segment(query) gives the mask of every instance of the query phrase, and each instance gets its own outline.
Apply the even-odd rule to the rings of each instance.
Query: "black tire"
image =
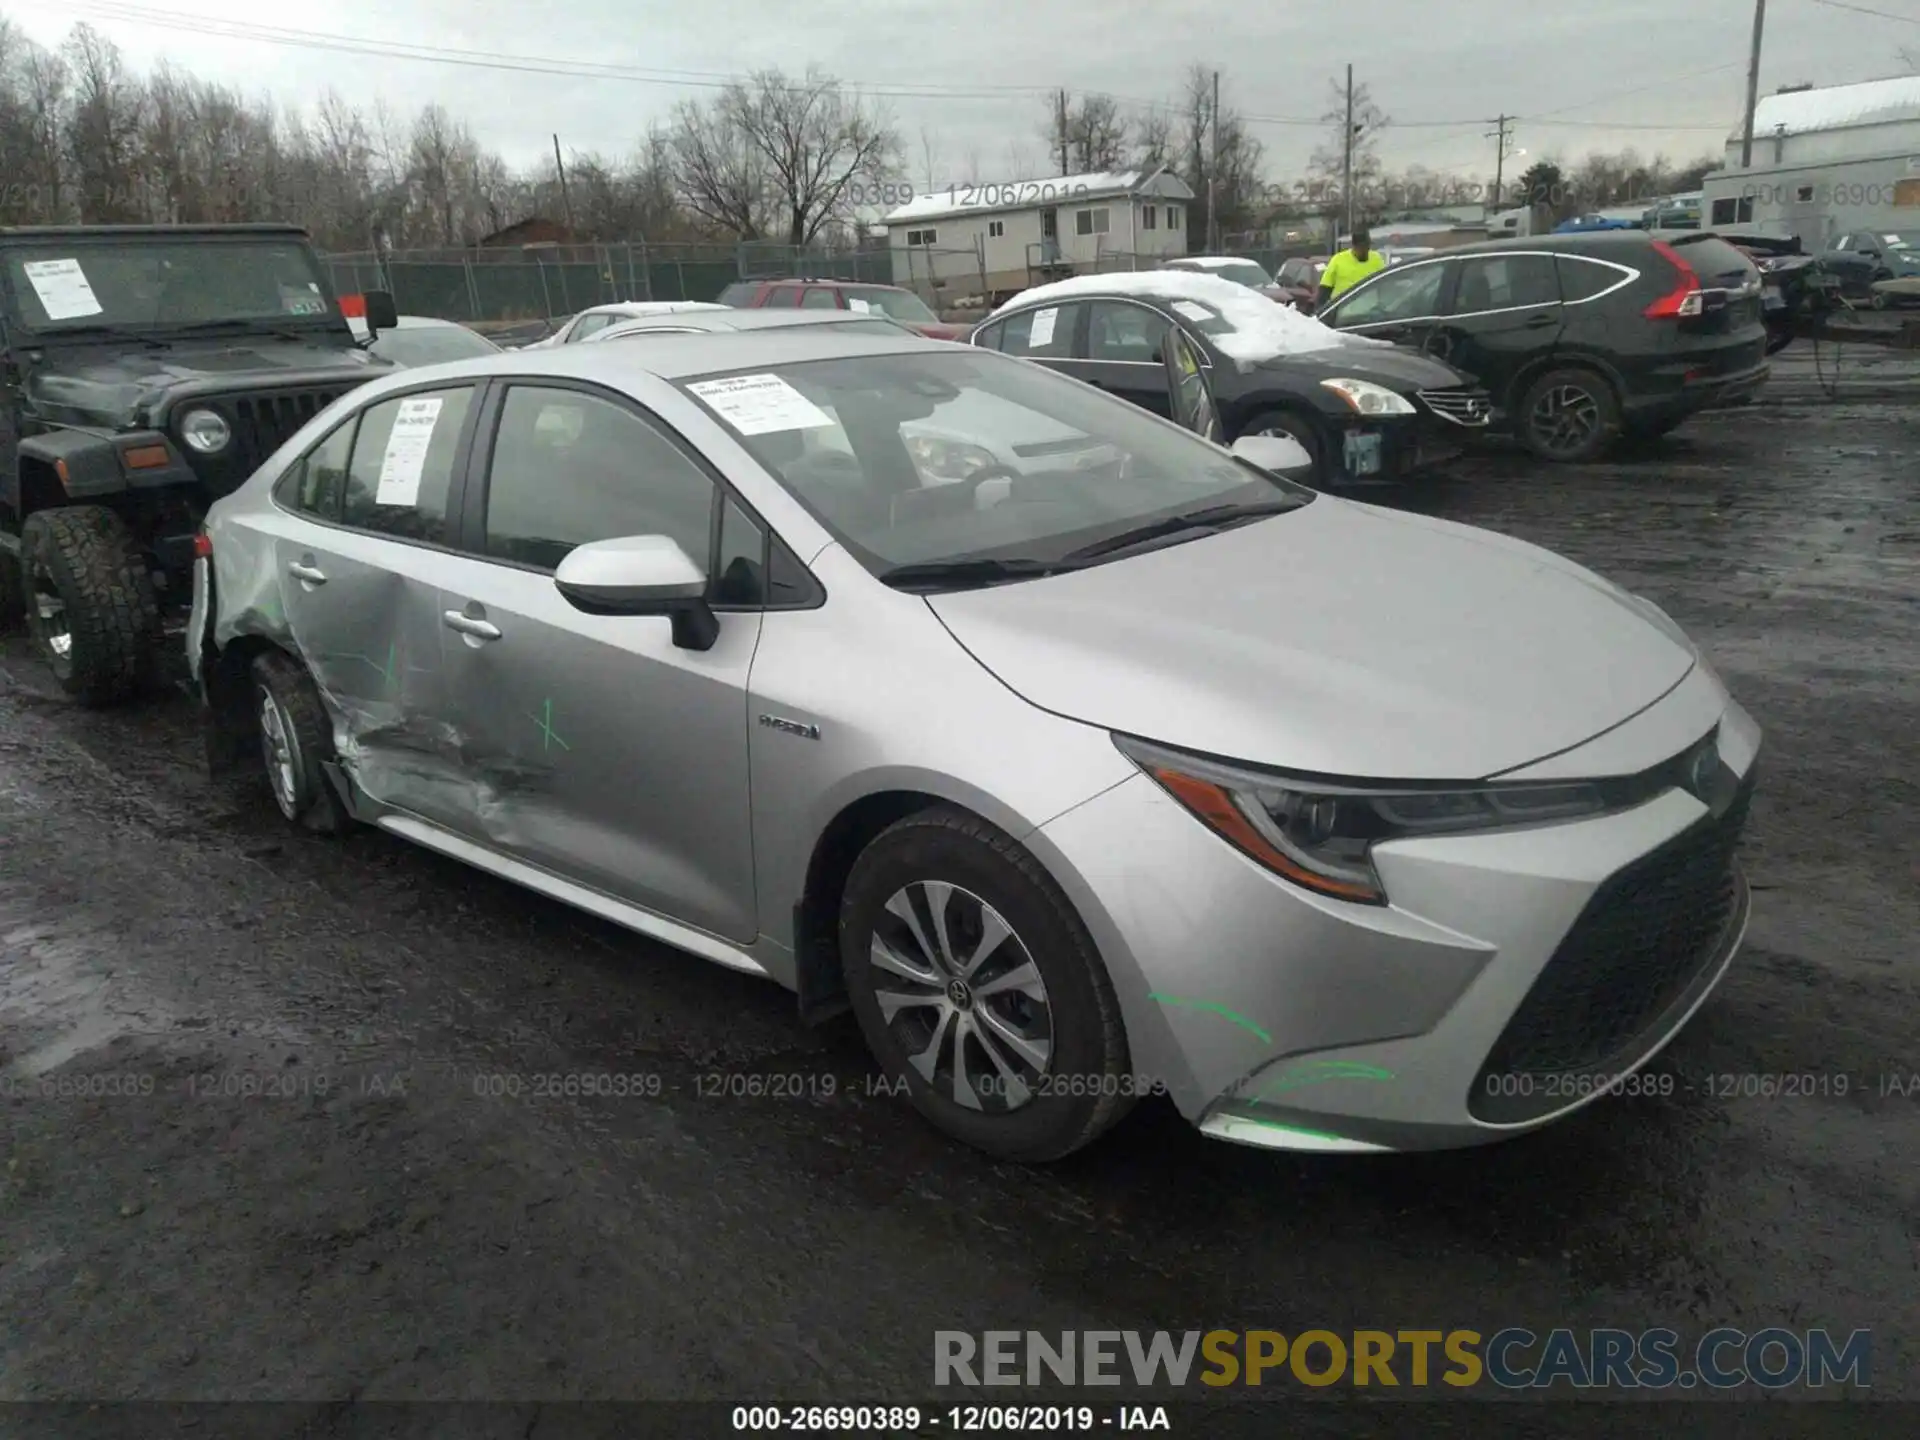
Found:
[[[1523,444],[1538,458],[1558,463],[1583,463],[1597,458],[1617,439],[1621,429],[1620,409],[1609,382],[1596,371],[1568,368],[1549,371],[1529,384],[1515,412],[1516,431]]]
[[[160,627],[158,606],[147,563],[126,526],[112,510],[97,506],[73,506],[40,511],[28,517],[22,532],[22,590],[28,630],[36,649],[67,693],[84,704],[99,707],[133,698],[151,686]]]
[[[11,629],[25,618],[23,572],[18,558],[7,549],[0,549],[0,633]]]
[[[349,816],[321,766],[335,758],[331,724],[314,683],[299,665],[280,652],[270,651],[257,656],[252,664],[253,713],[261,751],[261,775],[277,808],[290,823],[321,833],[336,833],[345,828]],[[282,772],[276,777],[276,755]]]
[[[854,863],[841,903],[839,937],[848,994],[867,1043],[893,1086],[903,1085],[922,1115],[947,1134],[998,1158],[1030,1163],[1059,1159],[1087,1145],[1124,1116],[1137,1096],[1119,1004],[1096,948],[1064,895],[1025,849],[975,815],[936,806],[896,822],[873,841]],[[1013,968],[1023,948],[1045,990],[1046,1083],[1028,1074],[1025,1101],[1011,1105],[1005,1081],[986,1091],[980,1109],[957,1103],[952,1062],[929,1083],[909,1057],[916,1051],[971,1055],[967,1075],[991,1074],[980,1039],[951,1016],[937,1021],[944,1048],[921,1044],[912,1027],[936,1028],[923,1007],[901,1010],[891,1022],[883,1015],[880,993],[901,986],[871,960],[875,931],[897,935],[905,928],[887,910],[888,901],[912,886],[930,881],[952,885],[965,897],[953,902],[955,950],[970,942],[968,918],[982,901],[1002,917],[1013,933],[973,974],[976,980]],[[1004,991],[992,1003],[997,1007],[1027,1002]],[[989,992],[984,991],[966,1010],[987,1008]],[[1003,1056],[1017,1053],[996,1041]]]
[[[1299,443],[1313,462],[1316,479],[1324,482],[1327,478],[1327,442],[1318,424],[1310,417],[1299,412],[1283,409],[1272,409],[1256,415],[1241,428],[1239,435],[1277,434],[1291,437]]]

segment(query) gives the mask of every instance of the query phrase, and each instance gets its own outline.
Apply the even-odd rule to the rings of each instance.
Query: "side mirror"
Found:
[[[364,291],[365,319],[370,335],[376,335],[381,331],[397,328],[398,316],[393,295],[389,291]]]
[[[659,534],[596,541],[576,547],[565,556],[554,575],[554,585],[568,602],[584,612],[603,615],[664,616],[671,620],[673,644],[682,648],[705,651],[713,647],[719,633],[719,622],[706,600],[708,581],[704,572],[673,539]]]
[[[1297,440],[1289,436],[1265,434],[1248,434],[1234,441],[1230,448],[1234,455],[1267,472],[1304,484],[1312,484],[1315,471],[1312,457]]]

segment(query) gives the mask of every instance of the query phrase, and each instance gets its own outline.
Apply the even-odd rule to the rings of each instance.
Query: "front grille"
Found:
[[[1455,424],[1477,428],[1487,425],[1491,411],[1491,401],[1487,391],[1468,387],[1417,391],[1418,397],[1431,412]]]
[[[239,461],[249,474],[297,431],[350,386],[336,389],[247,394],[234,397],[229,403]]]
[[[1566,1083],[1577,1077],[1616,1072],[1657,1038],[1653,1032],[1717,956],[1742,895],[1734,857],[1750,807],[1754,776],[1751,771],[1722,815],[1706,818],[1661,848],[1613,876],[1598,889],[1499,1037],[1474,1084],[1468,1110],[1478,1119],[1509,1124],[1563,1107],[1586,1092]]]

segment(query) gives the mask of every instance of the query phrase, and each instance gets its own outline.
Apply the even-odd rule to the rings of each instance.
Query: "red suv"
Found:
[[[744,281],[729,286],[718,296],[719,303],[737,308],[835,308],[879,313],[927,337],[957,341],[965,339],[969,328],[944,322],[912,292],[899,287],[833,280],[799,279]]]

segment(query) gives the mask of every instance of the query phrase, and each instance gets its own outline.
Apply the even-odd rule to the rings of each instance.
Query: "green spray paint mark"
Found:
[[[1251,1019],[1215,1002],[1183,998],[1152,992],[1148,998],[1163,1004],[1217,1014],[1259,1037],[1262,1042],[1271,1045],[1271,1036]]]
[[[1395,1073],[1378,1066],[1354,1061],[1316,1061],[1288,1070],[1260,1087],[1258,1094],[1264,1096],[1308,1085],[1338,1080],[1393,1081]]]
[[[550,752],[552,746],[557,744],[564,750],[570,750],[570,746],[554,732],[551,721],[553,706],[549,697],[544,703],[543,714],[539,716],[528,715],[540,728],[543,734],[543,752]]]
[[[1271,1121],[1249,1117],[1238,1117],[1263,1128],[1283,1133],[1316,1140],[1338,1143],[1352,1143],[1349,1137],[1300,1127],[1279,1124]]]

